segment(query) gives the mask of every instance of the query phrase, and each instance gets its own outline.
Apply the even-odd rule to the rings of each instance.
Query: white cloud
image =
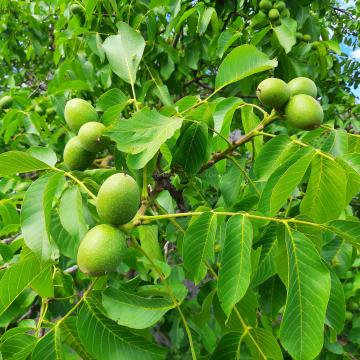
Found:
[[[351,53],[351,56],[352,58],[360,60],[360,48],[358,49],[357,49]]]

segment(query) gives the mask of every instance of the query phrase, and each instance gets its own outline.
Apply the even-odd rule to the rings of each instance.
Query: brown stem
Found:
[[[199,173],[201,173],[215,164],[221,160],[223,160],[237,148],[246,142],[251,141],[254,136],[257,136],[259,131],[262,131],[267,124],[276,119],[277,116],[275,112],[272,112],[269,116],[265,116],[264,120],[257,125],[254,129],[240,138],[229,147],[221,152],[214,153],[210,160],[205,164],[200,169]]]
[[[173,199],[174,199],[180,212],[186,212],[187,210],[183,196],[182,191],[177,190],[170,180],[171,174],[158,174],[153,174],[154,181],[155,179],[159,190],[160,189],[164,189],[168,191]]]

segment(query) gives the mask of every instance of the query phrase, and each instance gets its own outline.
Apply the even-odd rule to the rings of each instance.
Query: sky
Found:
[[[340,46],[341,47],[341,51],[357,61],[360,61],[360,48],[357,49],[353,51],[354,50],[350,47],[342,43]],[[360,99],[360,85],[357,89],[353,88],[352,87],[352,91],[357,98]]]
[[[350,47],[342,43],[340,45],[342,52],[348,55],[357,61],[360,61],[360,48],[358,48],[354,50]],[[340,0],[339,3],[341,7],[345,9],[351,7],[355,6],[355,2],[354,0],[350,0],[344,1]],[[353,88],[352,87],[352,91],[357,98],[358,99],[360,99],[360,85],[357,89]]]

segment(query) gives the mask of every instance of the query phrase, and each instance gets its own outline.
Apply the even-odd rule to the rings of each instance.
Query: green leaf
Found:
[[[158,225],[148,225],[146,226],[139,226],[138,229],[139,235],[139,239],[141,244],[141,248],[155,261],[163,261],[164,259],[159,243],[158,236]],[[159,275],[151,264],[148,266],[144,266],[148,269],[151,269],[152,272],[151,275],[154,279],[158,279]]]
[[[26,360],[30,354],[36,342],[36,337],[29,334],[33,329],[29,327],[16,327],[6,331],[1,338],[0,350],[0,354],[4,356],[4,359],[19,360]]]
[[[206,124],[201,122],[190,125],[181,136],[172,160],[172,166],[179,167],[189,175],[193,175],[197,173],[200,169],[203,163],[206,159],[207,152],[207,148],[208,130]]]
[[[277,66],[277,60],[270,60],[266,54],[257,50],[255,46],[251,45],[241,45],[233,50],[228,54],[220,65],[216,78],[215,85],[215,89],[218,90],[232,83],[240,80],[257,73],[271,69]]]
[[[251,328],[249,331],[249,335],[244,338],[244,339],[254,358],[261,358],[265,359],[282,360],[283,358],[282,351],[276,339],[270,330],[261,328]]]
[[[152,326],[160,320],[164,315],[168,311],[174,307],[174,303],[169,299],[156,297],[148,298],[135,293],[113,288],[114,287],[108,287],[104,292],[102,298],[102,304],[108,317],[115,321],[120,325],[136,329],[144,329]]]
[[[255,46],[259,44],[268,33],[271,29],[271,27],[270,26],[266,26],[259,31],[255,33],[250,42],[251,44]]]
[[[326,223],[327,228],[335,233],[346,241],[360,250],[360,222],[356,221],[344,220],[333,220],[335,221],[330,221],[327,225]]]
[[[100,36],[99,33],[95,33],[97,34],[89,34],[87,37],[87,42],[92,52],[98,56],[99,56],[101,62],[103,63],[103,62],[105,58],[105,54],[102,45],[102,41]]]
[[[311,173],[306,192],[300,206],[301,214],[305,215],[319,223],[323,223],[338,218],[338,217],[345,206],[346,190],[346,186],[339,186],[339,184],[346,184],[347,180],[346,175],[342,167],[334,161],[319,155],[313,158],[312,164]]]
[[[322,42],[325,44],[326,44],[329,49],[333,51],[338,55],[341,55],[341,50],[340,45],[337,41],[331,40],[327,40]]]
[[[88,227],[85,220],[82,199],[78,186],[72,186],[65,190],[65,191],[62,195],[60,203],[59,212],[60,220],[64,228],[76,241],[75,248],[79,245],[81,240],[84,236],[88,229]]]
[[[241,32],[233,33],[229,30],[225,30],[225,31],[221,33],[218,39],[217,46],[217,57],[222,58],[224,54],[228,49],[237,39],[241,37]]]
[[[43,268],[39,259],[34,253],[30,253],[19,262],[13,265],[8,269],[6,271],[0,280],[0,314],[1,316],[26,288],[27,289],[36,278],[42,275],[43,271],[46,271],[49,265]]]
[[[57,156],[56,154],[52,149],[38,146],[31,146],[27,151],[27,153],[41,161],[42,161],[50,166],[48,167],[54,167],[57,162]]]
[[[244,178],[243,174],[235,164],[231,162],[226,171],[222,176],[220,182],[220,188],[221,194],[227,206],[231,207],[233,205],[238,201],[239,196],[240,192],[240,188]],[[244,160],[239,166],[245,167]]]
[[[276,170],[270,177],[265,186],[260,198],[258,210],[264,214],[271,216],[275,215],[286,202],[288,198],[295,189],[296,187],[301,181],[314,156],[314,150],[306,147],[300,149],[294,154],[284,163],[279,167]]]
[[[9,245],[4,244],[0,242],[0,256],[1,256],[3,261],[6,262],[7,262],[12,259],[13,255],[13,253]]]
[[[257,157],[254,164],[253,170],[258,180],[267,180],[272,173],[284,162],[297,150],[298,146],[293,142],[285,135],[279,135],[269,141],[262,147],[261,151]]]
[[[243,100],[239,98],[233,97],[229,97],[219,102],[216,106],[215,111],[213,115],[214,121],[214,129],[222,135],[226,139],[229,137],[232,121],[235,112],[242,103],[243,105]],[[228,143],[221,137],[215,134],[212,143],[213,151],[220,151],[224,150],[228,147]]]
[[[360,192],[360,154],[354,153],[350,153],[337,157],[336,161],[343,167],[346,173],[347,178],[346,193],[346,198],[345,203],[348,204],[352,199],[355,196]]]
[[[292,48],[296,43],[296,28],[297,26],[296,21],[290,18],[283,18],[281,21],[281,25],[274,28],[274,32],[280,44],[284,49],[286,54],[290,52]]]
[[[184,266],[196,284],[200,282],[205,277],[207,270],[206,261],[213,261],[214,257],[214,243],[216,234],[217,220],[215,213],[207,212],[202,214],[193,221],[187,229],[184,236],[183,243],[183,252]]]
[[[85,91],[90,91],[90,89],[89,85],[85,81],[79,80],[69,80],[56,85],[57,86],[50,86],[48,92],[53,95],[54,95],[65,92],[66,91],[72,90]]]
[[[274,223],[265,229],[264,233],[256,244],[256,245],[261,247],[261,253],[260,258],[255,274],[254,278],[252,280],[252,285],[256,286],[264,282],[276,273],[276,256],[278,251],[277,232],[277,227]]]
[[[160,114],[155,110],[145,108],[135,114],[132,118],[120,121],[110,127],[104,134],[108,135],[111,139],[115,141],[119,150],[131,154],[128,159],[128,165],[136,170],[144,167],[149,162],[159,149],[161,145],[175,133],[175,131],[181,127],[182,122],[182,118],[172,118],[166,117]]]
[[[156,96],[160,99],[165,106],[173,107],[174,105],[171,95],[170,95],[168,87],[165,85],[158,85],[158,83],[156,83],[156,87],[153,91]]]
[[[104,49],[112,70],[117,75],[124,81],[133,85],[136,80],[137,69],[141,60],[145,46],[145,42],[140,33],[139,33],[124,22],[118,23],[119,34],[107,37],[103,44]]]
[[[222,337],[217,347],[212,355],[211,360],[236,360],[241,359],[240,354],[241,343],[242,337],[242,332],[229,332]]]
[[[18,224],[20,223],[20,219],[18,211],[17,211],[15,203],[13,203],[3,198],[1,202],[0,200],[0,216],[4,224]]]
[[[54,297],[53,275],[53,269],[50,265],[54,264],[51,260],[42,265],[45,267],[39,276],[37,276],[31,284],[31,288],[33,288],[36,293],[40,296],[45,299]]]
[[[54,326],[53,330],[48,332],[46,335],[39,339],[32,353],[31,360],[42,360],[46,359],[61,360],[65,360],[66,358],[63,349],[61,341],[61,332],[59,326]]]
[[[283,360],[281,349],[275,338],[269,330],[258,328],[250,328],[246,335],[242,332],[229,332],[222,337],[215,351],[212,355],[211,360],[224,360],[253,359]],[[251,353],[250,355],[244,348],[243,343],[246,343],[247,347]]]
[[[39,160],[35,157],[34,157],[27,153],[18,151],[12,151],[0,154],[0,176],[2,177],[14,175],[18,173],[23,173],[47,169],[51,169],[51,166],[44,162]]]
[[[221,266],[218,281],[218,295],[220,302],[225,314],[229,316],[234,305],[240,301],[245,294],[250,284],[251,270],[251,254],[253,235],[252,225],[250,221],[247,217],[240,215],[233,215],[228,221],[226,227],[226,236],[221,259]]]
[[[318,252],[311,241],[304,235],[287,227],[285,230],[285,243],[287,251],[288,263],[288,279],[286,304],[280,329],[280,338],[284,347],[294,359],[311,360],[315,358],[321,350],[323,345],[323,337],[326,309],[330,294],[330,275],[328,269],[323,263]]]
[[[93,17],[93,12],[96,6],[99,1],[100,0],[87,0],[86,3],[85,10],[86,16],[89,20],[90,19]]]
[[[121,103],[110,107],[104,111],[102,119],[103,123],[107,126],[117,122],[120,121],[122,112],[125,108],[127,106],[128,102],[126,99],[125,101]]]
[[[260,119],[255,115],[253,107],[242,107],[241,109],[241,113],[242,123],[245,135],[247,133],[248,133],[254,129],[260,123]],[[256,136],[252,141],[252,143],[246,143],[247,150],[252,152],[256,159],[257,155],[260,151],[263,145],[263,137],[261,136]]]
[[[51,217],[51,213],[52,205],[59,181],[62,179],[62,174],[55,174],[49,173],[41,177],[31,184],[26,193],[24,199],[21,214],[21,226],[25,242],[27,246],[44,260],[48,259],[54,255],[55,249],[50,237],[49,236]]]
[[[344,130],[343,129],[339,129],[331,132],[325,141],[325,142],[321,149],[323,151],[331,154],[338,157],[344,154],[348,153],[349,137],[348,133]]]
[[[360,176],[360,153],[349,153],[341,156],[340,155],[340,159],[346,163],[349,166]]]
[[[203,11],[199,17],[197,31],[200,35],[204,34],[212,18],[215,18],[217,23],[217,16],[216,11],[214,8],[210,7],[208,8],[206,8],[205,11]]]
[[[117,88],[113,88],[101,95],[96,104],[96,110],[99,111],[105,111],[109,108],[116,105],[122,104],[123,102],[128,100],[127,96],[119,89]]]
[[[61,335],[64,343],[68,344],[81,358],[83,360],[91,360],[93,359],[88,353],[83,346],[79,338],[77,327],[77,317],[69,317],[61,322],[60,329],[61,327]]]
[[[76,258],[78,248],[79,244],[79,240],[77,236],[71,236],[64,228],[61,223],[60,218],[58,212],[53,210],[52,214],[51,221],[50,233],[52,238],[58,246],[60,253],[68,257],[72,258]]]
[[[332,328],[336,333],[340,333],[344,327],[346,306],[344,292],[342,284],[337,275],[333,270],[330,270],[331,280],[331,289],[329,301],[327,308],[326,317],[326,324]]]
[[[77,323],[78,332],[81,342],[88,352],[96,359],[109,360],[119,359],[126,360],[142,359],[145,360],[157,360],[165,358],[165,351],[161,348],[142,337],[133,333],[127,328],[120,326],[115,322],[107,318],[102,314],[93,300],[86,299],[79,313]]]
[[[25,119],[24,113],[22,112],[16,112],[18,113],[14,114],[14,119],[11,119],[11,122],[6,126],[5,127],[5,133],[3,137],[3,140],[5,144],[9,144],[10,141],[15,134],[22,125]],[[7,119],[10,120],[10,118]]]

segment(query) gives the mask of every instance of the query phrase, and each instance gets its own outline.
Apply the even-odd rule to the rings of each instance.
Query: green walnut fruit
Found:
[[[274,8],[280,11],[280,12],[286,8],[286,5],[284,1],[280,1],[276,3],[275,2]]]
[[[304,77],[297,77],[288,82],[288,85],[290,89],[291,96],[294,96],[300,94],[306,94],[311,96],[316,99],[317,93],[317,88],[315,84],[311,79]]]
[[[312,41],[311,40],[311,36],[308,34],[304,34],[303,37],[303,41],[308,42]]]
[[[274,8],[269,11],[268,16],[271,21],[275,21],[275,20],[279,19],[280,15],[279,11],[276,9]]]
[[[270,10],[272,7],[272,2],[268,0],[261,0],[259,4],[260,9],[266,11]]]
[[[302,40],[303,38],[303,34],[299,32],[296,32],[296,39],[298,40]]]
[[[71,170],[84,170],[93,162],[95,158],[95,154],[92,153],[83,148],[80,141],[77,136],[70,139],[66,145],[64,151],[63,156],[65,165]]]
[[[283,19],[284,18],[290,17],[290,13],[289,9],[285,9],[281,11],[280,15]]]
[[[106,128],[102,123],[96,122],[88,122],[81,127],[78,133],[78,137],[81,144],[83,148],[90,152],[96,153],[104,150],[108,144],[108,139],[103,136],[103,132]]]
[[[126,250],[126,242],[125,235],[118,229],[110,225],[104,224],[96,226],[89,231],[82,240],[79,247],[77,257],[77,262],[80,270],[86,274],[94,276],[100,276],[115,271],[120,263],[125,250]]]
[[[0,109],[6,109],[10,108],[13,102],[13,98],[11,96],[7,95],[5,96],[3,96],[0,100]]]
[[[257,96],[260,101],[266,106],[273,108],[280,109],[287,103],[290,97],[290,90],[287,84],[283,80],[275,78],[269,78],[264,80],[258,85],[257,92]]]
[[[351,312],[347,311],[345,313],[345,320],[347,321],[351,321],[353,317],[353,314]]]
[[[348,307],[351,311],[355,311],[359,310],[359,304],[357,302],[353,301],[351,301],[348,306]]]
[[[78,131],[82,125],[88,122],[94,122],[98,121],[98,115],[96,111],[92,105],[88,102],[82,99],[78,98],[74,98],[67,102],[64,110],[64,114],[65,120],[68,125],[73,131],[78,132]]]
[[[138,186],[135,180],[130,176],[124,173],[119,173],[111,176],[103,183],[99,190],[96,202],[96,208],[99,215],[105,222],[115,225],[122,225],[128,223],[136,215],[140,202],[140,194]]]
[[[312,96],[304,94],[296,95],[290,99],[285,108],[285,115],[289,123],[293,126],[300,129],[305,130],[309,130],[313,129],[317,127],[322,123],[323,119],[323,110],[321,106]]]

